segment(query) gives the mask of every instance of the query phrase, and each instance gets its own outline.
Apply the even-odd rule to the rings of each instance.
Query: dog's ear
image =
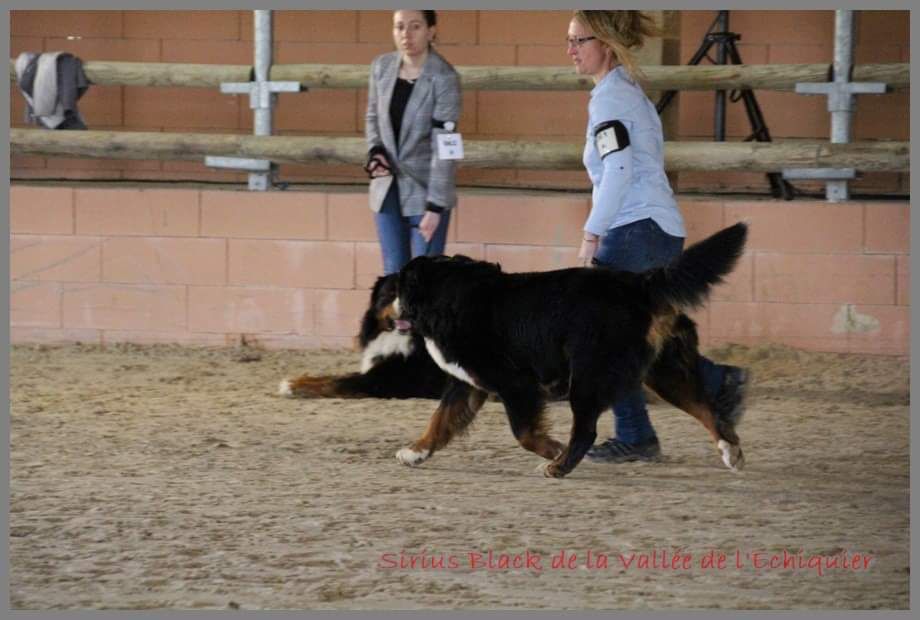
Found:
[[[437,260],[423,256],[414,258],[399,272],[398,287],[398,293],[404,311],[418,304],[426,295],[432,263]]]
[[[396,295],[396,286],[397,274],[390,274],[378,278],[373,287],[370,299],[370,306],[373,308],[380,308],[387,305],[392,302]]]
[[[379,276],[373,286],[371,294],[371,303],[373,304],[375,300],[379,299],[381,291],[389,276]]]
[[[382,330],[381,325],[381,320],[378,314],[387,303],[385,299],[386,294],[387,284],[393,281],[394,275],[378,277],[373,286],[368,307],[362,317],[359,330],[358,340],[362,350],[368,346],[370,342],[380,334]]]
[[[403,295],[415,290],[421,286],[423,278],[423,274],[425,261],[420,257],[412,260],[401,270],[399,280],[399,294]]]
[[[457,254],[449,258],[451,261],[456,264],[472,265],[481,266],[489,271],[495,271],[502,272],[500,263],[495,263],[474,259],[462,254]]]

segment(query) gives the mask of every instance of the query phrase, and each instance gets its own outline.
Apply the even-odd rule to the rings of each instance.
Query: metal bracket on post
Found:
[[[824,95],[828,97],[828,110],[831,115],[831,143],[850,143],[852,118],[855,108],[855,94],[884,94],[888,88],[885,83],[849,81],[852,69],[853,49],[853,31],[852,10],[836,10],[835,15],[835,35],[834,62],[832,68],[833,81],[825,83],[796,83],[795,92],[799,94],[816,95]],[[855,169],[787,169],[782,172],[785,179],[818,179],[826,181],[826,197],[829,202],[837,202],[849,199],[849,191],[848,180],[855,178]]]
[[[856,179],[856,170],[852,168],[835,169],[831,168],[817,168],[813,169],[782,169],[783,178],[791,181],[798,180],[821,180],[826,181],[826,197],[829,202],[839,202],[848,199],[847,189],[847,182]]]
[[[221,92],[227,94],[249,94],[250,101],[249,106],[253,111],[256,119],[261,115],[268,114],[267,129],[256,122],[254,128],[254,135],[271,135],[271,113],[277,98],[276,92],[301,92],[301,85],[297,82],[282,82],[257,81],[244,83],[221,83],[220,88]],[[206,157],[206,166],[235,169],[249,171],[248,185],[249,191],[266,191],[272,186],[274,169],[269,160],[261,160],[249,158],[219,157]]]
[[[250,94],[250,109],[257,110],[271,110],[276,99],[276,92],[299,92],[303,89],[299,82],[284,82],[257,81],[241,83],[221,83],[220,92],[227,94]]]
[[[300,92],[304,89],[299,82],[269,82],[269,73],[272,60],[271,54],[272,42],[272,19],[270,10],[254,10],[255,65],[254,70],[254,81],[242,83],[221,83],[219,92],[227,94],[249,94],[250,103],[249,107],[254,111],[254,136],[270,136],[272,132],[272,111],[279,92]],[[250,158],[220,157],[205,157],[205,166],[235,169],[249,171],[249,191],[266,191],[272,186],[275,167],[270,161]]]

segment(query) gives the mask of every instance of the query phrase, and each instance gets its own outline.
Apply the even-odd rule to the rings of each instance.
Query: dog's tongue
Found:
[[[401,319],[395,319],[394,322],[396,328],[401,331],[408,331],[411,327],[411,322]]]

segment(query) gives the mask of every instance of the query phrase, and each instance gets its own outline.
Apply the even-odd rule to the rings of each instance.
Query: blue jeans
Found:
[[[598,265],[623,271],[639,272],[668,265],[682,253],[684,239],[667,234],[652,219],[648,218],[609,230],[601,240],[593,262]],[[633,444],[657,438],[647,411],[645,396],[640,386],[614,403],[615,436],[625,443]],[[707,397],[714,398],[722,386],[726,368],[700,356],[698,368]]]
[[[382,253],[384,272],[384,276],[397,272],[414,257],[423,255],[434,256],[443,254],[445,246],[450,217],[450,211],[443,212],[438,226],[430,242],[426,242],[418,230],[418,226],[423,216],[402,216],[399,198],[398,185],[394,180],[379,212],[375,214],[375,222]]]

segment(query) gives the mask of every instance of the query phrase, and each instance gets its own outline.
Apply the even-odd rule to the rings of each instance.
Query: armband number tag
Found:
[[[462,137],[460,133],[442,133],[437,135],[438,158],[442,160],[459,160],[464,158],[464,154]]]
[[[599,126],[595,133],[595,143],[599,154],[602,159],[608,154],[625,149],[630,143],[628,132],[623,123],[619,121],[611,121]]]

